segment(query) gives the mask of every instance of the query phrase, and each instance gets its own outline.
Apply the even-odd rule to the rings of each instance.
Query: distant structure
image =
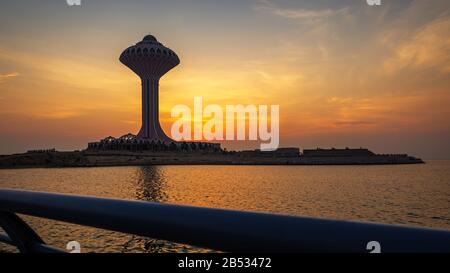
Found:
[[[244,157],[268,157],[289,158],[297,158],[299,157],[301,153],[299,148],[289,147],[285,147],[287,148],[278,148],[277,150],[273,151],[261,151],[260,149],[254,150],[248,150],[240,152],[239,155],[243,156]]]
[[[369,150],[364,148],[352,149],[348,148],[342,149],[330,148],[332,149],[324,149],[319,148],[315,149],[305,149],[303,152],[303,156],[308,157],[350,157],[359,156],[363,157],[368,156],[376,156],[374,155],[376,154]]]
[[[153,35],[147,35],[138,43],[125,49],[120,56],[120,62],[124,64],[139,76],[141,80],[142,90],[142,125],[140,130],[137,135],[129,133],[118,138],[110,136],[103,139],[97,142],[92,142],[88,143],[88,150],[99,151],[186,151],[219,152],[223,151],[218,143],[194,142],[176,142],[166,135],[162,129],[159,120],[159,80],[165,74],[180,63],[179,58],[175,52],[161,44]]]
[[[54,148],[50,149],[43,149],[33,150],[29,150],[25,153],[52,153],[56,152],[56,149]]]
[[[140,77],[142,84],[142,126],[137,136],[138,139],[145,139],[157,141],[171,142],[172,140],[164,132],[161,127],[159,120],[159,80],[165,74],[180,63],[180,61],[176,53],[163,45],[152,35],[147,35],[138,43],[124,50],[120,57],[120,61],[134,72]]]
[[[154,140],[139,138],[135,135],[129,133],[118,138],[110,136],[103,139],[98,142],[94,142],[88,143],[88,150],[93,151],[121,151],[142,152],[146,151],[151,152],[173,151],[180,152],[193,152],[197,151],[204,152],[222,152],[222,150],[219,143],[195,142],[182,142]]]
[[[188,152],[226,152],[222,150],[219,143],[193,142],[178,142],[173,140],[164,133],[159,121],[159,82],[160,78],[180,63],[179,58],[176,53],[162,44],[152,35],[147,35],[140,42],[125,49],[120,56],[120,61],[140,77],[142,88],[142,126],[137,135],[129,133],[118,138],[110,136],[96,142],[88,143],[88,150],[95,151],[121,151],[142,152],[146,151],[155,152],[165,151]],[[406,155],[377,155],[365,148],[353,149],[348,148],[342,149],[305,149],[302,154],[299,148],[280,148],[275,151],[268,152],[257,150],[232,153],[245,158],[289,158],[295,160],[305,160],[312,159],[315,163],[317,158],[330,158],[330,160],[323,160],[318,162],[328,162],[336,163],[334,159],[342,159],[355,158],[363,158],[357,163],[365,163],[364,159],[370,159],[370,162],[408,162],[419,162],[414,158],[410,158]],[[45,150],[28,152],[41,153],[50,152]]]

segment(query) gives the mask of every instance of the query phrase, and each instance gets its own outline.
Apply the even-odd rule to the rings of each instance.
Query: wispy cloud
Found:
[[[328,9],[330,8],[322,9],[315,9],[293,8],[282,8],[275,5],[268,1],[260,1],[258,5],[253,8],[256,10],[266,12],[273,15],[289,19],[293,19],[309,21],[314,21],[331,17],[335,15],[342,15],[348,12],[348,7],[337,9]]]
[[[276,15],[287,18],[298,19],[314,19],[326,17],[333,15],[336,12],[330,9],[318,10],[295,9],[286,9],[272,8],[268,8],[269,12],[270,11],[275,15]]]
[[[9,78],[13,78],[19,76],[19,73],[17,72],[11,72],[13,73],[1,74],[0,75],[0,83],[6,82]]]
[[[45,80],[49,80],[83,88],[90,88],[97,89],[101,86],[107,85],[110,89],[122,84],[126,85],[130,83],[130,77],[123,76],[120,66],[112,67],[103,63],[94,62],[86,58],[75,57],[68,55],[63,55],[59,58],[53,58],[49,55],[39,54],[29,52],[10,50],[4,50],[0,49],[0,60],[11,62],[33,71],[33,74],[38,76]],[[9,76],[17,76],[16,73],[10,73]]]
[[[61,110],[44,112],[34,115],[36,117],[44,119],[57,119],[57,120],[73,118],[81,115],[81,112],[77,111],[77,109],[73,110],[69,109],[65,110]]]
[[[409,69],[420,70],[433,68],[445,74],[450,74],[450,17],[442,17],[430,23],[415,33],[411,37],[400,43],[395,45],[393,51],[394,51],[393,56],[387,59],[384,64],[385,73],[392,74],[404,69]],[[388,41],[383,42],[388,43]]]
[[[337,126],[364,126],[375,125],[376,123],[372,121],[356,120],[338,120],[340,121],[336,121],[335,124]]]

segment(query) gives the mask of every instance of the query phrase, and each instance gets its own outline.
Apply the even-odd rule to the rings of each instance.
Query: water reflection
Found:
[[[165,173],[163,168],[159,166],[143,166],[137,168],[135,177],[136,189],[136,199],[151,202],[162,202],[160,203],[168,202],[169,198],[167,191],[167,176]],[[194,252],[200,250],[193,247],[174,243],[166,241],[136,236],[131,236],[130,240],[126,242],[123,246],[122,252],[132,252],[129,250],[138,249],[147,253],[182,252]]]
[[[136,198],[139,200],[154,202],[167,202],[168,198],[167,192],[164,190],[167,186],[166,176],[163,169],[159,166],[144,166],[136,169],[137,174],[136,177],[136,181],[137,185],[136,190]]]

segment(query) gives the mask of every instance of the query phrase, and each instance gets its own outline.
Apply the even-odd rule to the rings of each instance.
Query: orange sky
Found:
[[[182,63],[160,80],[160,118],[168,135],[171,127],[170,109],[177,104],[192,105],[194,96],[203,96],[203,104],[280,104],[281,145],[304,148],[327,147],[367,147],[381,153],[407,153],[428,158],[450,158],[450,107],[450,5],[448,1],[405,1],[383,1],[382,7],[369,7],[362,1],[276,1],[232,1],[225,3],[169,1],[152,5],[141,1],[85,3],[80,9],[49,1],[38,4],[28,0],[29,5],[9,1],[0,12],[0,43],[0,154],[19,152],[36,148],[83,149],[88,141],[95,141],[110,135],[119,136],[129,132],[137,133],[140,126],[140,80],[117,60],[121,51],[150,32],[179,55]],[[225,143],[226,147],[238,149],[258,147],[257,143]]]

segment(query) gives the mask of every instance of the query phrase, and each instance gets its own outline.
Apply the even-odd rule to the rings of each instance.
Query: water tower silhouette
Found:
[[[142,126],[136,138],[166,141],[173,141],[164,132],[161,127],[159,120],[159,79],[165,74],[180,63],[180,61],[176,53],[163,45],[152,35],[146,35],[142,41],[124,50],[120,57],[120,61],[134,72],[141,78],[142,86]]]

